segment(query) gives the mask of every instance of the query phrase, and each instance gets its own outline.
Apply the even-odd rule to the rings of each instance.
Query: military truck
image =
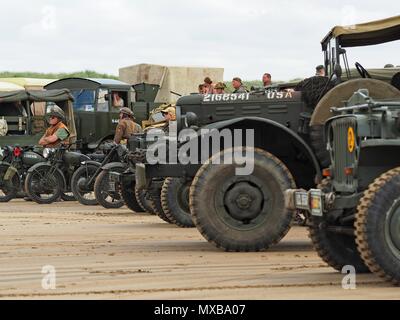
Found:
[[[347,61],[345,47],[371,45],[399,39],[400,18],[400,17],[355,26],[351,28],[335,27],[322,42],[326,68],[330,77],[311,77],[293,87],[277,87],[275,91],[265,90],[258,92],[235,94],[186,96],[179,99],[176,105],[176,116],[177,134],[188,128],[196,130],[197,134],[187,142],[178,143],[178,155],[188,144],[205,139],[201,129],[214,129],[219,132],[252,129],[254,133],[254,146],[248,146],[244,140],[238,152],[249,151],[254,153],[254,172],[246,176],[237,176],[235,170],[241,167],[238,163],[215,165],[211,161],[231,152],[223,147],[222,138],[220,146],[207,161],[198,161],[199,164],[171,163],[146,164],[146,154],[154,143],[154,139],[145,135],[133,137],[129,143],[131,154],[132,170],[122,175],[115,174],[109,178],[121,181],[125,188],[147,188],[160,214],[175,219],[183,214],[190,215],[202,235],[213,244],[228,251],[257,251],[266,249],[286,235],[293,221],[294,213],[286,208],[284,202],[284,191],[295,186],[308,189],[322,179],[321,169],[329,165],[330,160],[324,140],[324,123],[331,117],[330,106],[342,106],[359,88],[367,88],[372,98],[389,98],[400,97],[400,91],[390,83],[391,79],[385,81],[369,78],[369,73],[358,63],[359,78],[353,79],[343,79],[341,63]],[[350,67],[345,62],[346,75]]]
[[[78,139],[80,143],[78,147],[81,150],[94,149],[98,148],[102,143],[107,142],[113,139],[119,119],[119,111],[122,106],[128,107],[134,110],[136,120],[139,124],[143,121],[148,119],[151,110],[155,107],[154,100],[158,92],[159,86],[142,83],[142,84],[131,85],[117,80],[107,79],[71,78],[65,78],[49,84],[44,88],[48,90],[55,89],[69,89],[74,97],[74,108]]]
[[[71,136],[76,138],[73,108],[72,105],[73,101],[73,97],[69,91],[65,89],[59,90],[38,91],[28,90],[24,90],[8,92],[0,92],[0,147],[17,145],[24,146],[36,145],[48,126],[46,118],[46,108],[54,104],[59,106],[66,112],[67,125],[71,131]]]
[[[286,192],[286,205],[288,209],[304,211],[308,218],[310,236],[316,250],[322,259],[340,272],[344,266],[352,266],[359,272],[371,271],[396,284],[400,284],[400,98],[396,100],[376,100],[370,97],[368,90],[358,90],[344,107],[333,108],[333,111],[341,114],[328,120],[326,124],[327,147],[331,160],[331,165],[322,172],[325,178],[316,189],[308,191],[292,189]]]

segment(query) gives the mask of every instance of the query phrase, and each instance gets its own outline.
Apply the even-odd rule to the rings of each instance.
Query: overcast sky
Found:
[[[237,75],[247,80],[259,79],[264,72],[270,72],[276,80],[285,80],[313,75],[315,65],[323,63],[320,42],[333,25],[345,25],[383,18],[400,14],[400,6],[398,0],[332,1],[299,0],[295,1],[227,0],[168,0],[32,0],[0,0],[1,16],[0,71],[70,72],[88,69],[117,75],[120,67],[143,63],[170,65],[224,67],[226,81]],[[400,66],[400,42],[393,42],[385,45],[347,50],[351,63],[358,61],[366,67],[381,67],[388,62]]]

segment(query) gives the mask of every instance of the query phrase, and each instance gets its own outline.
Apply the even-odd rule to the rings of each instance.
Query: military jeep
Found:
[[[287,208],[305,212],[308,217],[310,236],[315,248],[322,259],[340,272],[345,265],[353,266],[359,272],[371,271],[388,280],[400,285],[400,100],[375,100],[370,97],[368,90],[358,90],[344,107],[332,109],[342,114],[328,120],[326,126],[327,146],[331,159],[331,165],[322,172],[325,178],[317,188],[309,191],[299,190],[288,190],[286,194]]]
[[[232,150],[223,148],[224,138],[219,141],[221,147],[212,151],[209,160],[188,163],[175,163],[171,161],[155,164],[145,163],[146,155],[155,140],[146,135],[133,137],[128,144],[131,152],[132,171],[123,175],[116,175],[111,179],[119,179],[126,188],[146,188],[157,208],[156,212],[165,220],[175,222],[185,214],[190,217],[203,236],[213,244],[228,251],[257,251],[266,249],[286,235],[293,222],[294,213],[284,207],[284,191],[295,186],[306,189],[321,181],[321,170],[331,162],[324,138],[324,124],[332,115],[329,109],[333,106],[342,106],[359,88],[367,88],[372,98],[389,98],[400,97],[400,91],[389,83],[393,80],[386,77],[385,81],[369,78],[370,74],[358,63],[358,78],[350,79],[342,77],[341,62],[347,61],[345,46],[370,45],[398,39],[400,34],[392,31],[400,28],[400,18],[393,18],[385,25],[376,21],[366,29],[362,24],[349,30],[337,27],[332,30],[322,43],[328,77],[311,77],[292,87],[284,85],[255,92],[238,94],[206,95],[193,95],[180,98],[176,105],[176,116],[177,136],[185,129],[191,128],[198,133],[186,143],[182,141],[177,142],[177,155],[191,143],[201,143],[211,137],[202,135],[202,130],[206,129],[229,132],[251,129],[254,133],[254,145],[248,146],[244,140],[236,151],[253,153],[254,172],[246,176],[238,176],[235,172],[241,165],[237,163],[215,165],[212,160],[232,154]],[[166,139],[172,141],[177,139],[171,136]],[[349,69],[345,62],[346,75]]]

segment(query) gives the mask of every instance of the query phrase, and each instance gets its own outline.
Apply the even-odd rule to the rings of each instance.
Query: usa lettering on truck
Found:
[[[250,93],[241,93],[239,94],[208,94],[204,95],[203,102],[207,103],[214,102],[227,102],[242,101],[246,101],[250,100]],[[293,97],[293,92],[273,91],[271,92],[266,92],[265,97],[269,100],[273,100],[278,99],[276,100],[287,99],[292,99]]]

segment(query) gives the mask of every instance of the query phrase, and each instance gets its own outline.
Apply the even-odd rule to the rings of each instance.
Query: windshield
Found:
[[[80,89],[82,90],[75,90],[71,91],[75,101],[73,103],[75,111],[79,111],[94,112],[95,96],[96,91],[94,90]]]

